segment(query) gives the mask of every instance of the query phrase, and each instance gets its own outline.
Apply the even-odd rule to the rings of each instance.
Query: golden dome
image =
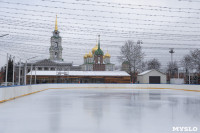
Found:
[[[85,53],[84,58],[87,58],[88,56],[88,54],[86,54]]]
[[[94,57],[93,56],[91,52],[89,52],[88,57],[90,58]]]
[[[110,58],[111,57],[109,53],[107,52],[104,57],[105,58]]]
[[[92,49],[92,53],[93,55],[98,48],[98,45],[96,43],[96,46]]]

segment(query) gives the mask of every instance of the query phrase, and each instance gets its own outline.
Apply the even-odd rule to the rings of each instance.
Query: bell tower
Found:
[[[98,48],[95,52],[94,55],[94,59],[93,70],[96,71],[105,71],[105,65],[103,61],[103,58],[104,54],[100,47],[100,35],[98,35]]]
[[[50,56],[50,60],[57,61],[63,61],[62,56],[62,51],[63,49],[61,44],[62,40],[62,39],[59,35],[60,32],[58,31],[57,20],[57,16],[56,14],[55,26],[55,30],[53,32],[53,37],[52,35],[50,42],[51,40],[51,45],[49,49]]]

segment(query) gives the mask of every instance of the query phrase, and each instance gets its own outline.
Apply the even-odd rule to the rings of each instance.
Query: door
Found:
[[[160,84],[160,76],[149,76],[149,83],[154,84]]]

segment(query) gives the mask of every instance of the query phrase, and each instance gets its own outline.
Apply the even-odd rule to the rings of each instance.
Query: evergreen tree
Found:
[[[7,82],[12,82],[13,76],[13,61],[11,57],[9,57],[8,64],[8,71]],[[6,81],[6,65],[4,68],[4,81]]]

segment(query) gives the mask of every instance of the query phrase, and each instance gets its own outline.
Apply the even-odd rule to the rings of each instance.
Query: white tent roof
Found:
[[[32,71],[32,75],[35,75],[36,72],[36,75],[45,76],[58,76],[61,75],[59,76],[63,75],[62,76],[66,75],[71,76],[130,76],[127,72],[123,71]],[[31,75],[31,72],[30,72],[26,75]]]

